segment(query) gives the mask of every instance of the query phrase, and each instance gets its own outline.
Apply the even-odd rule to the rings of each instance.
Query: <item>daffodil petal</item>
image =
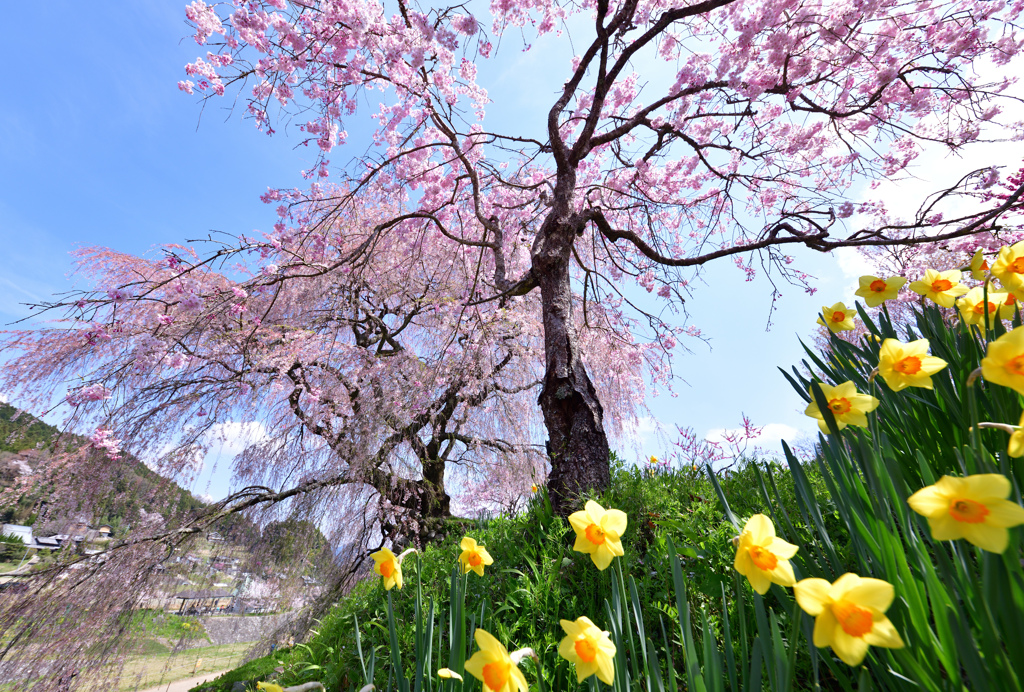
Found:
[[[586,538],[584,533],[577,533],[573,549],[574,551],[592,554],[598,547]]]
[[[593,523],[600,525],[606,511],[596,502],[591,500],[586,502],[585,507],[585,511]]]
[[[839,601],[847,592],[860,584],[861,578],[854,573],[847,572],[840,576],[836,581],[831,584],[829,595],[833,602]]]
[[[1010,501],[1001,499],[996,499],[986,503],[989,513],[985,518],[985,523],[994,527],[1004,528],[1013,527],[1024,523],[1024,507]]]
[[[766,546],[776,535],[774,525],[768,517],[762,514],[755,514],[749,519],[744,527],[744,532],[749,532],[753,545],[762,546]]]
[[[796,583],[795,576],[791,565],[788,560],[780,560],[774,570],[770,572],[771,581],[785,587],[791,587]]]
[[[869,649],[869,645],[862,637],[853,637],[838,627],[831,645],[833,650],[840,659],[848,665],[853,666],[861,665]]]
[[[919,490],[909,497],[907,501],[908,505],[917,513],[929,518],[943,514],[948,512],[949,502],[949,497],[942,493],[936,485],[932,485]]]
[[[997,498],[1004,499],[1008,497],[1011,490],[1011,483],[1006,476],[999,474],[976,474],[964,478],[966,487],[965,493],[968,497],[979,501],[985,498]]]
[[[597,568],[602,571],[610,566],[614,556],[604,543],[591,553],[592,560]]]
[[[482,629],[476,628],[474,638],[481,651],[492,652],[498,654],[502,657],[508,657],[508,652],[504,645],[491,634]]]
[[[579,511],[571,514],[568,518],[570,524],[576,533],[584,532],[592,522],[586,511]]]
[[[966,524],[963,531],[963,539],[984,550],[995,553],[1003,553],[1008,546],[1009,536],[1007,528],[989,526],[984,523],[977,524]]]
[[[888,609],[895,597],[895,590],[892,584],[882,580],[870,578],[861,578],[860,583],[847,591],[844,597],[863,607],[873,608],[878,611],[883,612]]]
[[[627,529],[628,519],[626,514],[620,510],[614,509],[608,509],[605,513],[601,523],[601,528],[607,532],[612,532],[621,537]]]
[[[606,546],[610,553],[614,556],[624,556],[624,550],[622,546],[621,541],[617,540],[610,539],[606,539],[605,543],[602,545]]]
[[[826,607],[817,615],[813,632],[813,642],[816,647],[823,647],[832,645],[838,625],[838,622],[835,617],[830,608]]]
[[[934,518],[930,517],[928,519],[929,526],[933,540],[940,541],[961,539],[965,537],[964,527],[967,525],[954,519],[947,513]]]
[[[794,595],[800,607],[811,616],[817,616],[823,612],[830,601],[829,594],[832,585],[826,580],[818,578],[808,578],[797,582],[794,586]],[[816,646],[823,646],[827,644],[816,644]]]
[[[776,557],[788,560],[794,557],[799,550],[798,546],[776,537],[772,541],[767,547]]]
[[[606,684],[612,685],[614,681],[614,667],[612,657],[599,655],[595,659],[597,666],[597,675],[600,680]]]
[[[891,622],[887,617],[882,616],[879,620],[873,622],[871,631],[865,634],[863,638],[866,643],[873,646],[877,646],[889,648],[902,648],[905,646],[902,639]]]
[[[772,582],[768,575],[765,571],[758,569],[753,569],[747,576],[752,588],[758,593],[762,595],[766,594],[770,587]]]
[[[528,692],[529,688],[528,684],[523,673],[517,666],[513,664],[510,671],[511,675],[510,679],[515,681],[515,685],[519,692]]]

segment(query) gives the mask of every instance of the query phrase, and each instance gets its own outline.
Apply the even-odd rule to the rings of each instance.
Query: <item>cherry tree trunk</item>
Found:
[[[548,479],[549,495],[556,513],[565,516],[579,508],[578,496],[585,491],[606,489],[610,482],[609,458],[610,450],[603,424],[603,410],[582,358],[573,319],[573,305],[569,266],[572,244],[583,221],[574,214],[561,218],[554,209],[544,223],[533,249],[533,268],[541,290],[546,360],[546,372],[539,401],[548,432],[547,451],[552,469]]]

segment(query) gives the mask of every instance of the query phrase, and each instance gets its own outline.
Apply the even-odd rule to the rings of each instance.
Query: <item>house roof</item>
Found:
[[[205,590],[201,591],[184,591],[174,595],[174,599],[197,600],[219,598],[228,598],[232,596],[230,592],[223,590]]]

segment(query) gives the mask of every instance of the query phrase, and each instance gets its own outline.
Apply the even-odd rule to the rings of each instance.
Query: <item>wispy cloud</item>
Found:
[[[750,440],[751,444],[758,445],[776,445],[780,439],[789,442],[793,442],[806,433],[791,426],[780,423],[770,423],[763,426],[758,426],[761,430],[760,434]],[[743,433],[743,428],[728,429],[724,428],[710,429],[705,436],[705,440],[716,443],[724,442],[727,436],[739,435]]]

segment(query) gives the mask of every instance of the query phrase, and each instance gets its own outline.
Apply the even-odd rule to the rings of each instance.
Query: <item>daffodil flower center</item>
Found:
[[[829,407],[834,414],[839,414],[839,415],[847,413],[853,408],[847,398],[837,398],[829,401]]]
[[[949,280],[945,279],[939,279],[931,284],[931,288],[933,292],[938,293],[950,290],[953,286],[953,285]]]
[[[385,578],[389,578],[393,575],[394,571],[394,566],[392,561],[388,560],[380,564],[380,571],[381,575]]]
[[[897,372],[908,375],[913,375],[919,373],[922,366],[920,357],[915,356],[908,356],[896,362],[893,367]]]
[[[1015,273],[1024,273],[1024,257],[1018,257],[1011,262],[1008,266],[1008,271]]]
[[[1016,300],[1014,293],[1008,293],[1004,305],[1011,306],[1015,304]]]
[[[1005,370],[1014,375],[1024,375],[1024,355],[1020,355],[1008,360],[1004,365]]]
[[[831,318],[833,322],[843,322],[846,318],[845,312],[840,311],[835,311]]]
[[[987,260],[983,260],[979,269],[980,270],[982,271],[987,270],[990,268],[988,263]]]
[[[585,531],[586,538],[593,544],[600,545],[606,541],[605,534],[601,527],[596,524],[590,524]]]
[[[468,564],[474,567],[479,566],[482,562],[482,558],[478,552],[473,551],[468,554],[467,559]]]
[[[592,662],[596,657],[597,653],[597,649],[593,642],[584,635],[581,635],[574,643],[574,648],[576,653],[583,662],[588,663]]]
[[[770,551],[759,546],[752,546],[747,550],[755,566],[764,571],[772,571],[777,567],[778,561],[777,557]]]
[[[986,517],[990,512],[988,508],[983,504],[966,498],[959,498],[953,500],[950,505],[949,512],[951,517],[957,521],[965,523],[975,524],[984,522]]]
[[[500,692],[506,685],[510,676],[511,664],[509,661],[499,660],[484,665],[482,671],[485,685],[494,692]]]
[[[862,637],[871,631],[873,626],[873,619],[870,611],[846,600],[842,600],[832,605],[832,611],[844,632],[853,637]]]
[[[979,302],[974,305],[972,309],[974,313],[980,315],[985,312],[985,306],[988,305],[988,311],[990,314],[994,312],[997,307],[994,303],[990,302],[986,303],[982,302]]]
[[[877,279],[868,286],[870,290],[877,293],[881,293],[885,291],[887,286],[885,280]]]

